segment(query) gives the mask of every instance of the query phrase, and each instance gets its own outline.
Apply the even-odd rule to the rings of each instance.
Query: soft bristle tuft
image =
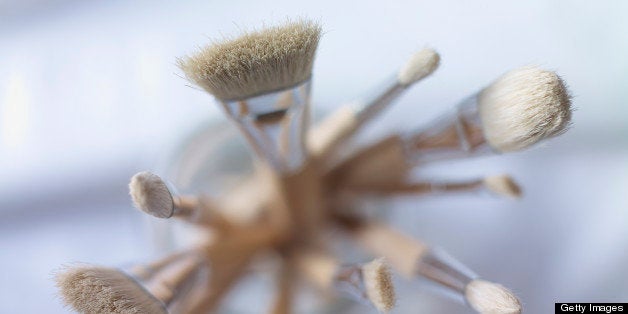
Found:
[[[213,44],[202,49],[194,55],[179,59],[178,64],[189,80],[221,100],[239,100],[294,86],[305,81],[310,78],[315,54],[321,34],[321,27],[318,23],[307,20],[288,21],[282,25],[267,28],[259,31],[247,32],[238,38]]]
[[[556,73],[535,67],[524,67],[509,72],[498,79],[479,94],[478,99],[479,111],[486,139],[493,148],[502,152],[515,151],[524,149],[544,139],[558,135],[564,132],[570,124],[571,118],[571,99],[565,84]]]
[[[438,68],[440,61],[440,56],[435,50],[427,48],[414,54],[400,70],[397,78],[400,84],[406,86],[414,83],[430,75]]]
[[[132,199],[135,206],[146,213],[159,218],[168,218],[172,216],[174,212],[174,203],[172,195],[164,181],[158,176],[149,172],[141,172],[133,176],[129,184],[129,188]]]
[[[145,313],[168,314],[163,303],[154,297],[134,280],[118,270],[108,268],[84,266],[85,267],[68,268],[56,275],[57,286],[60,290],[64,302],[78,312],[83,313],[105,314],[106,313],[129,314]]]
[[[497,176],[490,176],[483,179],[483,182],[487,189],[496,194],[514,198],[518,198],[521,197],[522,192],[520,187],[510,176],[506,175],[499,175]]]
[[[396,300],[394,287],[389,269],[383,258],[379,258],[364,265],[362,268],[367,295],[375,307],[381,312],[386,313],[390,311],[395,305]]]
[[[465,295],[468,302],[471,307],[480,313],[485,314],[518,314],[522,312],[522,307],[518,299],[507,289],[501,285],[482,280],[474,280],[466,286]]]

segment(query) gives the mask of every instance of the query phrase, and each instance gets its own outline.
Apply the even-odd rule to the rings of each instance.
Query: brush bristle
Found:
[[[223,100],[239,100],[294,86],[305,81],[310,78],[315,54],[321,34],[321,27],[318,23],[308,20],[289,21],[282,25],[268,28],[258,31],[248,32],[237,38],[213,44],[202,49],[194,55],[182,58],[178,60],[179,67],[184,71],[187,78],[192,82],[216,97]]]
[[[501,285],[482,280],[474,280],[466,286],[465,295],[468,302],[471,307],[480,313],[485,314],[518,314],[522,312],[522,307],[518,299],[507,289]]]
[[[517,183],[508,175],[500,175],[496,176],[490,176],[483,179],[483,182],[487,189],[496,194],[514,198],[520,198],[522,193],[521,189]]]
[[[132,199],[135,206],[146,213],[159,218],[168,218],[172,216],[174,212],[174,201],[172,195],[164,181],[158,176],[149,172],[141,172],[133,176],[129,184],[129,188]]]
[[[502,152],[515,151],[524,149],[546,138],[552,137],[563,133],[570,124],[571,116],[571,100],[567,88],[561,79],[556,73],[535,67],[525,67],[508,72],[482,91],[478,97],[479,111],[486,139],[493,148]]]
[[[366,264],[362,268],[367,295],[375,307],[381,312],[386,313],[390,311],[395,305],[396,300],[394,287],[389,268],[382,258],[380,258]]]
[[[400,70],[397,78],[400,84],[406,86],[414,83],[426,77],[432,73],[438,68],[440,61],[440,57],[438,53],[432,49],[426,48],[414,54]]]
[[[84,266],[85,267],[69,268],[56,275],[57,286],[60,290],[64,302],[78,312],[100,314],[111,313],[126,314],[149,313],[167,313],[163,303],[154,297],[134,280],[118,270],[108,268]]]

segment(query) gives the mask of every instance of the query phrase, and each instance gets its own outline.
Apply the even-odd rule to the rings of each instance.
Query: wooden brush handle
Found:
[[[294,259],[297,270],[304,276],[306,280],[310,282],[323,291],[327,291],[332,286],[339,264],[335,258],[321,250],[315,249],[303,249],[295,251],[293,259]]]
[[[284,259],[277,274],[276,283],[276,293],[269,312],[271,314],[288,314],[293,313],[293,304],[295,297],[297,286],[297,274],[293,262],[289,259]]]
[[[151,292],[157,299],[161,300],[164,304],[168,305],[180,295],[181,291],[190,286],[196,278],[195,274],[197,274],[200,267],[204,264],[198,255],[188,255],[188,256],[160,272],[151,280],[153,288],[151,288]]]
[[[209,264],[210,274],[208,280],[206,293],[193,300],[190,300],[190,304],[186,312],[192,314],[205,314],[216,309],[222,299],[237,281],[243,276],[245,271],[253,259],[257,254],[274,246],[279,242],[282,236],[276,229],[271,226],[264,225],[238,228],[232,230],[228,233],[220,236],[205,249],[205,254]]]
[[[447,193],[455,193],[469,191],[473,191],[484,187],[482,179],[473,180],[460,182],[392,182],[380,185],[362,186],[355,186],[346,188],[350,192],[361,194],[373,194],[386,196],[388,195],[411,194]]]
[[[407,278],[411,278],[416,275],[418,262],[421,258],[428,250],[428,246],[420,241],[401,233],[390,227],[382,223],[372,222],[368,222],[355,217],[343,216],[336,216],[337,219],[353,239],[361,246],[375,256],[384,256],[390,265]]]
[[[404,144],[399,136],[394,135],[383,139],[368,147],[356,153],[350,158],[338,165],[326,178],[326,182],[333,186],[354,187],[392,184],[397,182],[404,181],[412,165],[408,161],[405,155]]]

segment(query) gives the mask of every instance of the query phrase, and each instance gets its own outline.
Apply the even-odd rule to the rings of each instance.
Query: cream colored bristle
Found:
[[[205,47],[195,54],[178,60],[179,67],[184,71],[187,78],[192,82],[216,97],[223,100],[239,100],[294,86],[310,78],[315,54],[321,33],[321,26],[315,22],[306,20],[288,21],[280,26],[271,27],[258,31],[248,32],[235,39],[221,42]]]
[[[510,291],[501,285],[482,280],[474,280],[465,287],[465,296],[470,306],[481,314],[518,314],[522,312],[522,307],[517,297],[513,295]]]
[[[174,201],[172,195],[164,181],[158,176],[149,172],[141,172],[133,176],[129,184],[129,188],[132,199],[135,206],[146,213],[159,218],[168,218],[172,216],[174,212]]]
[[[489,144],[498,151],[505,152],[524,149],[546,138],[561,134],[569,126],[571,118],[571,100],[567,88],[561,79],[556,73],[535,67],[525,67],[508,72],[478,94],[478,106],[485,137]]]
[[[166,314],[167,311],[163,303],[154,297],[134,280],[118,270],[107,268],[83,266],[85,267],[69,268],[56,275],[57,286],[60,290],[64,302],[78,312],[83,313],[106,314],[111,313],[124,314],[153,313],[157,314],[161,313]]]
[[[498,175],[496,176],[490,176],[483,179],[483,182],[487,189],[494,193],[505,196],[515,198],[521,197],[522,192],[519,186],[510,176],[506,175]]]
[[[395,306],[396,299],[394,287],[389,268],[383,259],[379,258],[362,266],[362,270],[367,296],[373,304],[380,312],[387,313]]]
[[[414,83],[426,77],[432,73],[439,67],[440,57],[437,52],[432,49],[426,48],[414,54],[399,71],[397,78],[400,84],[406,86]]]

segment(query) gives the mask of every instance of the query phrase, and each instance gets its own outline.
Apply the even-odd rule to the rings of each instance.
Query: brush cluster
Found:
[[[189,80],[222,101],[239,100],[244,111],[254,109],[253,124],[282,130],[275,146],[267,149],[284,149],[282,139],[304,133],[305,160],[295,169],[269,163],[262,153],[255,173],[233,191],[213,200],[208,195],[176,195],[158,175],[142,172],[133,177],[129,186],[133,201],[140,210],[155,217],[179,219],[214,231],[206,243],[147,265],[139,265],[126,274],[94,267],[71,268],[59,274],[57,280],[65,301],[76,310],[85,313],[131,313],[133,309],[152,307],[182,313],[206,313],[215,311],[234,285],[250,273],[252,264],[262,259],[274,261],[276,275],[276,293],[268,311],[272,313],[292,313],[296,291],[305,283],[323,293],[350,291],[347,295],[371,304],[377,311],[388,312],[395,307],[395,290],[389,266],[408,280],[426,279],[448,288],[465,298],[471,308],[481,313],[521,313],[521,303],[508,289],[457,268],[453,261],[440,255],[428,245],[362,213],[356,201],[365,197],[486,192],[495,196],[521,197],[521,188],[507,175],[489,176],[457,181],[419,179],[410,176],[418,161],[435,161],[519,150],[542,140],[562,133],[569,124],[571,114],[570,97],[562,80],[553,72],[533,67],[518,69],[509,72],[456,107],[455,111],[416,131],[395,133],[356,150],[346,151],[354,135],[412,86],[436,70],[440,62],[440,56],[432,49],[424,49],[414,54],[395,76],[395,81],[375,91],[375,97],[341,107],[310,131],[307,123],[295,124],[300,130],[281,129],[282,119],[268,119],[268,115],[277,115],[276,106],[246,101],[261,95],[280,95],[281,108],[291,111],[291,89],[309,79],[321,29],[317,23],[299,20],[243,35],[235,39],[215,43],[191,56],[180,59],[179,64]],[[350,261],[330,243],[330,234],[344,237],[375,258],[370,262]],[[259,144],[260,128],[240,128],[253,146]],[[186,264],[181,261],[190,254],[199,258]],[[180,293],[190,286],[189,293]],[[171,307],[174,301],[181,306]]]

